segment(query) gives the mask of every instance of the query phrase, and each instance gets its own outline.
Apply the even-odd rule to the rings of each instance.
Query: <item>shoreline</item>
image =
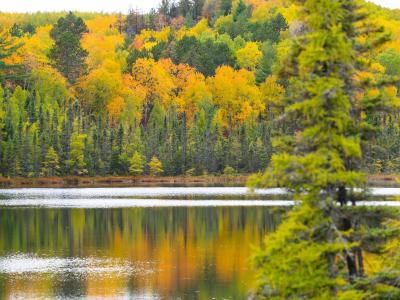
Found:
[[[249,176],[250,175],[224,175],[216,176],[205,175],[201,176],[159,176],[155,177],[151,176],[121,176],[87,177],[72,176],[62,177],[15,178],[6,178],[0,177],[0,188],[17,188],[52,187],[56,188],[69,187],[129,187],[142,186],[146,187],[157,186],[219,186],[244,186]],[[388,174],[379,174],[377,175],[368,175],[367,185],[371,187],[400,187],[400,175]]]
[[[223,175],[219,176],[208,176],[120,176],[88,177],[84,176],[50,177],[26,178],[6,178],[0,177],[0,188],[11,188],[50,187],[114,187],[165,186],[208,186],[210,185],[241,186],[245,185],[248,175],[227,176]]]

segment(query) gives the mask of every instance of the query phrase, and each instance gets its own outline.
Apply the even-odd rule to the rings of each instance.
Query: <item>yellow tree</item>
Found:
[[[150,172],[150,175],[153,176],[160,175],[163,171],[162,164],[160,160],[155,156],[153,156],[151,160],[148,164]]]
[[[94,69],[100,67],[106,59],[115,61],[121,65],[121,68],[125,67],[124,57],[127,53],[115,50],[120,46],[123,45],[124,40],[124,36],[119,33],[117,29],[112,27],[116,20],[116,16],[99,16],[86,22],[89,29],[89,32],[85,34],[82,40],[82,46],[89,52],[86,62],[88,65],[89,69]]]
[[[54,42],[50,37],[49,33],[52,27],[49,25],[45,26],[37,27],[35,34],[31,36],[25,35],[19,39],[23,46],[17,50],[11,59],[15,62],[21,63],[25,66],[30,69],[35,68],[40,68],[45,66],[49,64],[49,60],[47,56]]]
[[[278,113],[283,111],[284,106],[284,102],[283,102],[285,94],[285,90],[283,86],[278,83],[276,76],[268,76],[265,80],[260,86],[261,93],[263,102],[267,108],[267,112],[274,112],[275,109]]]
[[[259,48],[257,43],[253,42],[248,42],[243,48],[239,49],[236,53],[236,57],[238,65],[242,68],[249,69],[247,70],[253,71],[258,67],[261,61],[262,55],[263,57],[262,53]]]
[[[200,73],[196,72],[189,75],[184,86],[176,99],[177,109],[178,113],[185,113],[188,121],[192,120],[193,114],[197,111],[198,104],[204,101],[210,101],[212,98],[211,92],[210,92],[205,80],[204,76]]]
[[[79,85],[85,104],[92,113],[97,114],[103,114],[108,113],[111,120],[118,119],[125,113],[126,115],[129,111],[131,120],[140,118],[140,112],[143,101],[142,96],[143,98],[143,93],[136,93],[134,87],[135,87],[129,75],[123,75],[120,64],[112,60],[106,59],[100,67],[89,73]]]
[[[253,113],[259,114],[260,112],[264,111],[265,107],[261,100],[261,93],[255,82],[255,76],[252,72],[242,69],[236,72],[233,68],[226,66],[221,66],[216,71],[216,75],[208,79],[207,82],[212,95],[212,100],[218,106],[217,120],[223,128],[227,130],[243,122]]]
[[[170,104],[174,98],[175,92],[174,94],[175,85],[171,76],[163,65],[163,62],[156,62],[152,59],[138,59],[132,67],[132,73],[133,81],[140,85],[144,93],[143,114],[143,123],[147,124],[150,112],[155,103],[158,103],[166,106]]]

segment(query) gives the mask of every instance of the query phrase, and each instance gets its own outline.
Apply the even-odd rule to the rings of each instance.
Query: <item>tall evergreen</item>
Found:
[[[362,299],[376,292],[377,299],[381,299],[375,285],[382,284],[394,295],[398,295],[397,286],[389,280],[373,278],[365,279],[362,247],[363,233],[353,226],[355,221],[339,205],[356,204],[356,188],[362,188],[365,183],[364,174],[359,170],[362,157],[361,141],[370,126],[361,118],[361,114],[371,108],[373,104],[361,105],[355,100],[360,90],[366,93],[370,87],[356,81],[355,76],[365,66],[368,41],[357,38],[366,31],[355,24],[366,17],[359,12],[356,1],[350,0],[327,1],[304,0],[292,2],[302,5],[302,15],[307,27],[306,33],[292,41],[292,47],[281,73],[289,77],[290,87],[284,117],[295,129],[296,135],[276,138],[275,145],[282,151],[272,157],[271,165],[257,183],[262,186],[285,186],[295,199],[302,202],[288,215],[286,220],[274,233],[267,237],[265,247],[256,256],[255,261],[259,271],[259,299]],[[386,39],[379,36],[372,42],[376,44]],[[374,106],[374,111],[382,107]],[[366,98],[364,104],[370,99]]]
[[[84,33],[88,32],[88,29],[82,18],[76,16],[71,12],[65,17],[61,17],[53,27],[50,33],[51,37],[55,42],[49,54],[49,58],[53,61],[54,65],[68,81],[69,83],[74,84],[81,75],[85,73],[86,68],[85,59],[89,53],[81,47],[81,39]]]

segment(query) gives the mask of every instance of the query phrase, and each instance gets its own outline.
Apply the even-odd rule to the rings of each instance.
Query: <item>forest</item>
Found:
[[[379,300],[400,299],[400,238],[399,189],[367,188],[367,177],[371,174],[399,174],[400,167],[400,10],[389,10],[361,0],[162,0],[159,7],[145,13],[132,9],[127,15],[72,12],[20,14],[0,13],[0,176],[28,182],[24,177],[60,177],[47,179],[86,179],[90,176],[171,176],[251,174],[245,187],[222,186],[205,187],[181,186],[155,187],[155,177],[148,187],[97,189],[5,189],[1,190],[0,263],[0,290],[14,299],[16,289],[31,294],[30,279],[50,296],[95,296],[100,287],[122,297],[171,298],[188,299],[191,291],[196,299],[216,298],[287,300]],[[108,256],[129,259],[110,262],[122,268],[109,274],[92,262]],[[128,280],[119,278],[118,273],[133,267]],[[106,274],[100,281],[89,277],[93,272]],[[59,264],[44,271],[41,266]]]
[[[173,1],[163,0],[159,7],[145,13],[132,9],[127,15],[73,12],[20,14],[0,13],[0,175],[8,177],[40,177],[76,175],[100,176],[111,175],[169,175],[246,174],[264,170],[269,164],[273,155],[281,145],[273,145],[273,137],[291,137],[296,133],[296,122],[288,122],[281,117],[287,104],[284,100],[291,92],[289,74],[282,71],[287,56],[291,54],[291,40],[307,31],[299,16],[300,4],[281,0],[187,0]],[[379,101],[392,106],[390,110],[364,110],[361,117],[373,129],[363,144],[362,169],[368,173],[397,173],[400,169],[399,89],[400,61],[400,11],[386,9],[362,1],[362,7],[371,23],[385,31],[385,45],[370,45],[366,58],[371,67],[354,75],[358,83],[374,83],[375,87],[358,93],[357,99],[372,108]]]

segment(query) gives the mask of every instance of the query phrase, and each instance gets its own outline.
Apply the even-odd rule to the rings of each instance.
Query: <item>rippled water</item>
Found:
[[[33,188],[11,189],[1,190],[0,196],[4,198],[37,198],[41,199],[46,198],[107,198],[111,197],[114,198],[125,198],[129,197],[134,198],[145,198],[149,197],[153,198],[189,197],[193,198],[204,197],[210,197],[214,198],[223,197],[258,195],[283,195],[287,192],[283,189],[276,188],[272,189],[260,189],[250,193],[248,189],[244,187],[134,187],[130,188],[48,188]]]
[[[260,206],[270,207],[275,206],[292,206],[296,202],[286,199],[286,190],[277,188],[271,189],[261,189],[250,192],[246,187],[153,187],[149,188],[139,187],[137,188],[72,188],[68,189],[58,188],[50,188],[46,189],[40,188],[0,190],[0,206],[23,207],[70,208],[112,208],[135,207],[235,207],[241,206],[245,207]],[[400,188],[371,188],[370,193],[374,198],[391,197],[400,195]],[[362,201],[357,204],[375,206],[381,205],[392,206],[400,206],[400,201],[383,201]],[[275,198],[280,196],[282,199]]]
[[[19,275],[32,275],[69,273],[89,275],[101,275],[105,276],[118,275],[128,275],[142,273],[150,273],[154,271],[142,266],[132,266],[128,261],[105,258],[97,258],[89,257],[83,258],[73,257],[69,258],[55,257],[40,257],[34,254],[14,254],[16,255],[11,255],[0,257],[0,273],[4,274]]]
[[[145,299],[243,299],[251,288],[254,281],[253,272],[249,264],[251,245],[259,245],[266,234],[276,228],[285,212],[294,202],[285,198],[285,191],[281,189],[259,190],[249,195],[246,188],[230,187],[199,187],[193,188],[183,187],[153,188],[95,188],[73,189],[14,189],[0,190],[0,299],[50,299],[102,298],[117,299],[124,298]],[[370,193],[381,199],[400,194],[400,189],[373,189]],[[371,201],[360,204],[369,205],[399,205],[396,201]]]

